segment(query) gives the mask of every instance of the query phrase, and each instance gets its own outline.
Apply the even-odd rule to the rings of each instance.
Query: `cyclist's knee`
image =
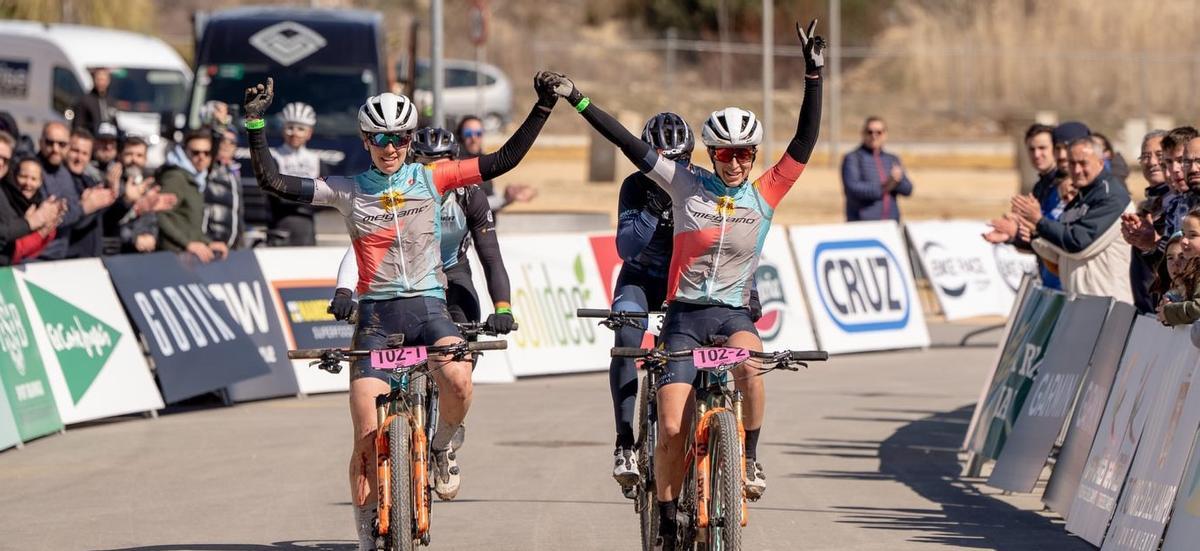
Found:
[[[470,364],[458,362],[448,364],[443,370],[443,380],[445,383],[440,390],[444,395],[448,395],[459,401],[465,401],[471,398],[473,390],[473,386],[471,376]]]

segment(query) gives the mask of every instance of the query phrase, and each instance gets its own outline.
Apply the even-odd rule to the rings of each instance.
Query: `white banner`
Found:
[[[907,223],[905,226],[925,273],[930,280],[946,320],[951,320],[990,315],[1007,315],[1016,294],[1000,271],[999,262],[1009,256],[998,256],[995,247],[983,240],[981,235],[989,229],[985,223],[972,221],[929,221]],[[1019,273],[1016,280],[1019,284]]]
[[[812,321],[821,347],[831,353],[843,353],[929,346],[929,336],[905,247],[895,223],[888,221],[818,226],[795,226],[790,228],[791,241],[813,317]]]
[[[25,303],[60,416],[65,424],[75,423],[126,414],[161,409],[164,405],[139,344],[113,288],[107,272],[99,259],[81,259],[49,263],[32,263],[14,271]]]
[[[1095,546],[1100,546],[1114,513],[1145,424],[1151,415],[1167,365],[1172,333],[1153,318],[1141,316],[1136,319],[1094,440],[1068,517],[1067,530]]]
[[[809,313],[809,307],[805,300],[796,271],[794,258],[785,229],[781,227],[772,227],[764,243],[762,254],[756,274],[756,283],[764,316],[755,324],[764,343],[764,349],[769,351],[788,350],[815,350],[817,346]]]
[[[1157,394],[1151,402],[1152,412],[1144,427],[1133,462],[1112,523],[1104,540],[1103,551],[1120,550],[1153,551],[1158,548],[1168,521],[1200,421],[1200,383],[1197,379],[1197,363],[1200,358],[1200,352],[1191,342],[1189,326],[1173,328],[1166,363],[1160,367],[1166,372]],[[1187,548],[1195,550],[1196,540],[1191,539]]]

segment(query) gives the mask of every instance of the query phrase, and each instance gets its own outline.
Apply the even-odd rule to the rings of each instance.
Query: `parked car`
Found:
[[[8,20],[0,22],[0,109],[11,113],[24,133],[36,136],[45,123],[54,120],[70,122],[75,116],[71,109],[80,96],[92,89],[91,69],[104,67],[113,70],[109,93],[112,107],[117,109],[117,125],[124,133],[135,133],[147,139],[150,146],[148,162],[153,166],[162,162],[167,142],[159,137],[162,114],[180,112],[186,104],[191,71],[175,50],[157,38],[130,32],[84,26]]]
[[[445,59],[444,97],[447,125],[452,126],[465,115],[476,115],[482,119],[487,130],[496,131],[511,121],[512,109],[512,85],[503,71],[494,65],[459,59]],[[418,59],[417,67],[416,91],[413,95],[418,104],[431,110],[432,73],[428,59]],[[402,60],[396,66],[396,74],[400,75],[400,82],[406,82],[408,63]],[[477,82],[483,85],[477,88]]]

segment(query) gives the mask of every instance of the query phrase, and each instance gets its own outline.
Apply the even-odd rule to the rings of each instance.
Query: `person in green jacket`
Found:
[[[166,157],[166,167],[159,176],[162,193],[173,193],[179,199],[174,210],[158,213],[159,235],[159,250],[190,252],[205,263],[213,260],[216,255],[203,228],[204,209],[205,205],[203,193],[209,168],[212,162],[213,155],[211,134],[206,131],[192,131],[185,136],[182,145],[177,145]]]

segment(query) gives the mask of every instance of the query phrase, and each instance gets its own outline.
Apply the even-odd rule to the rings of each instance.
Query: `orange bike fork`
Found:
[[[705,412],[697,423],[693,444],[693,453],[697,468],[696,484],[697,506],[697,523],[700,528],[708,528],[710,521],[709,514],[710,486],[709,482],[711,467],[710,460],[707,448],[708,442],[709,423],[712,416],[717,413],[726,410],[722,408],[714,408]]]
[[[412,429],[412,479],[411,486],[412,490],[417,532],[415,537],[420,538],[428,532],[430,524],[430,518],[429,497],[426,489],[428,485],[428,469],[429,459],[427,451],[427,436],[423,427],[418,424],[415,418],[409,416]]]
[[[387,534],[389,529],[391,496],[390,478],[390,444],[388,438],[388,427],[394,416],[385,414],[381,412],[378,417],[379,423],[375,437],[377,489],[378,534]]]

